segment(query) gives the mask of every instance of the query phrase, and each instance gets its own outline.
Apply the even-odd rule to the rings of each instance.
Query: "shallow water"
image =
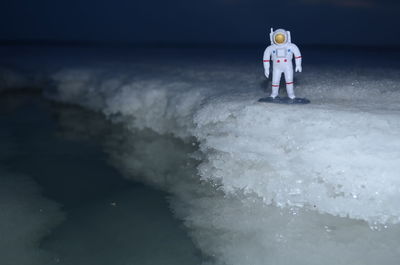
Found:
[[[10,172],[27,176],[40,186],[42,195],[61,205],[61,210],[65,216],[62,222],[42,237],[37,248],[47,253],[51,260],[46,264],[199,264],[202,258],[186,234],[180,222],[172,215],[167,202],[167,194],[140,183],[125,180],[108,162],[108,157],[102,150],[98,139],[84,137],[67,137],[75,134],[66,130],[72,128],[59,125],[59,117],[63,115],[63,110],[85,112],[77,107],[67,107],[48,102],[37,94],[15,93],[3,95],[0,100],[0,126],[2,141],[12,142],[15,152],[7,155],[1,162],[1,167]],[[12,264],[12,260],[4,260],[0,254],[0,264]]]

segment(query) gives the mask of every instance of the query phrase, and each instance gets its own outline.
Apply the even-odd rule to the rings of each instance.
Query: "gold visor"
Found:
[[[279,44],[281,44],[285,42],[285,35],[280,33],[279,33],[275,35],[275,42]]]

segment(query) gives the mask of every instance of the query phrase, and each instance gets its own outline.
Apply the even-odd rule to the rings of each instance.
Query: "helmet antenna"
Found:
[[[273,29],[271,26],[270,38],[271,46],[273,43]]]

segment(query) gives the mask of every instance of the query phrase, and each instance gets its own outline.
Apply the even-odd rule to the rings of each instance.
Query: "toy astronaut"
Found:
[[[265,73],[265,75],[268,79],[270,70],[270,62],[273,61],[272,86],[272,92],[270,96],[273,100],[278,97],[279,87],[281,77],[282,73],[284,73],[286,84],[286,88],[288,96],[291,100],[295,100],[295,96],[293,86],[293,65],[292,61],[294,56],[296,68],[295,69],[296,72],[302,72],[302,57],[300,52],[298,48],[295,44],[291,43],[291,37],[290,32],[283,29],[278,29],[274,31],[271,27],[270,39],[271,45],[267,47],[264,53],[263,58],[263,62]]]

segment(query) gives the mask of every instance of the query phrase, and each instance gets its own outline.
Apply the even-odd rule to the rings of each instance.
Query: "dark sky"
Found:
[[[304,44],[341,44],[364,45],[400,45],[400,25],[399,18],[400,1],[396,0],[293,0],[289,1],[247,0],[120,0],[9,0],[0,2],[0,40],[39,40],[43,39],[61,41],[93,41],[127,43],[208,44],[216,43],[223,44],[254,44],[263,43],[267,40],[270,27],[281,27],[292,31],[293,42]]]

